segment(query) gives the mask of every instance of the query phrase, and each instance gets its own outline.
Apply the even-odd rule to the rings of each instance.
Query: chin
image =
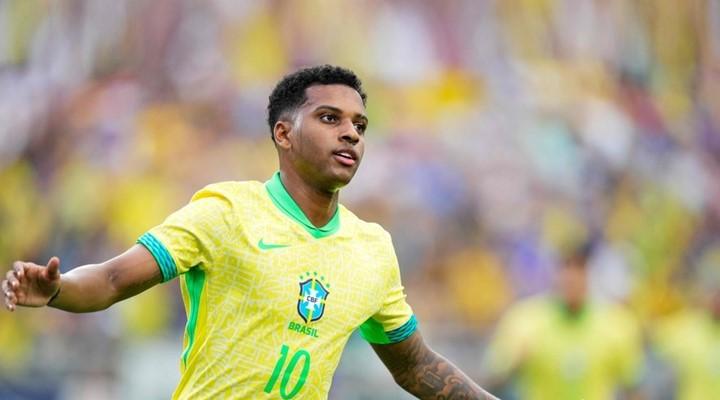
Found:
[[[330,184],[329,185],[331,191],[336,191],[344,187],[350,183],[353,178],[355,174],[355,170],[351,171],[346,170],[344,171],[333,171],[332,176],[329,180]]]
[[[334,183],[333,188],[334,186],[334,190],[338,190],[346,186],[351,182],[352,178],[352,176],[348,176],[350,177],[337,177],[337,178]]]
[[[355,165],[350,167],[342,166],[335,166],[331,169],[330,174],[334,175],[337,179],[342,180],[347,184],[352,180],[356,173],[358,169],[359,165]]]

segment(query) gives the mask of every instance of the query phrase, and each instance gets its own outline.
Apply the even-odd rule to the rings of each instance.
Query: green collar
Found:
[[[570,309],[568,305],[559,297],[555,297],[554,302],[557,306],[563,319],[570,322],[576,322],[578,323],[584,321],[589,311],[590,305],[586,302],[582,305],[580,309],[574,311]]]
[[[288,192],[281,180],[279,171],[273,175],[271,179],[265,182],[265,187],[271,200],[277,208],[289,217],[298,223],[309,233],[315,238],[323,238],[331,235],[335,233],[339,230],[340,226],[339,205],[330,221],[324,226],[319,228],[314,226]]]

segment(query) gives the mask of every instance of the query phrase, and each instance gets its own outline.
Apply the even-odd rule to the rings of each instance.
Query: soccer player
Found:
[[[484,362],[494,384],[498,386],[514,381],[522,399],[591,400],[608,400],[614,398],[616,391],[625,389],[627,395],[637,398],[642,364],[642,342],[639,327],[627,311],[617,306],[595,304],[587,299],[587,264],[591,246],[584,244],[570,247],[563,251],[562,261],[557,272],[557,293],[528,299],[510,309],[500,322],[490,345]]]
[[[422,399],[475,399],[494,398],[425,344],[405,297],[390,235],[378,225],[364,222],[338,203],[339,190],[351,181],[362,159],[368,119],[365,114],[366,96],[355,73],[338,67],[323,66],[299,70],[281,80],[269,96],[268,121],[279,158],[279,170],[267,182],[226,182],[209,185],[194,195],[189,204],[140,237],[137,244],[124,253],[103,263],[79,267],[60,275],[58,258],[52,257],[46,266],[16,261],[1,285],[7,308],[12,311],[18,305],[34,307],[49,306],[73,312],[99,311],[162,282],[179,277],[188,318],[181,361],[181,379],[172,398],[177,399],[251,398],[326,399],[332,377],[349,336],[358,328],[402,388]]]
[[[720,267],[720,247],[710,255],[707,264],[700,267],[696,283],[699,304],[688,308],[664,319],[653,329],[651,337],[655,349],[661,360],[670,367],[674,375],[675,391],[675,398],[685,400],[719,398],[720,394]]]

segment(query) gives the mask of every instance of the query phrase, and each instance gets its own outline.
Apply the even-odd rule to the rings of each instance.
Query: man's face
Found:
[[[339,84],[331,85],[315,85],[306,89],[307,100],[298,110],[292,124],[292,128],[288,136],[289,145],[287,155],[292,166],[302,177],[322,190],[334,191],[348,184],[356,172],[364,154],[364,134],[367,123],[364,106],[360,95],[352,88]]]
[[[585,302],[587,291],[587,271],[585,266],[578,264],[583,261],[575,260],[567,260],[565,264],[560,267],[558,277],[558,290],[560,295],[565,303],[570,309],[575,311],[580,309]]]

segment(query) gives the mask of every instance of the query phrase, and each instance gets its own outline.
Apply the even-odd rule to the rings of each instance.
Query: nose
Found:
[[[343,141],[353,144],[353,145],[359,142],[360,136],[355,127],[353,121],[347,121],[346,123],[342,124],[341,129],[341,134],[340,139]]]

